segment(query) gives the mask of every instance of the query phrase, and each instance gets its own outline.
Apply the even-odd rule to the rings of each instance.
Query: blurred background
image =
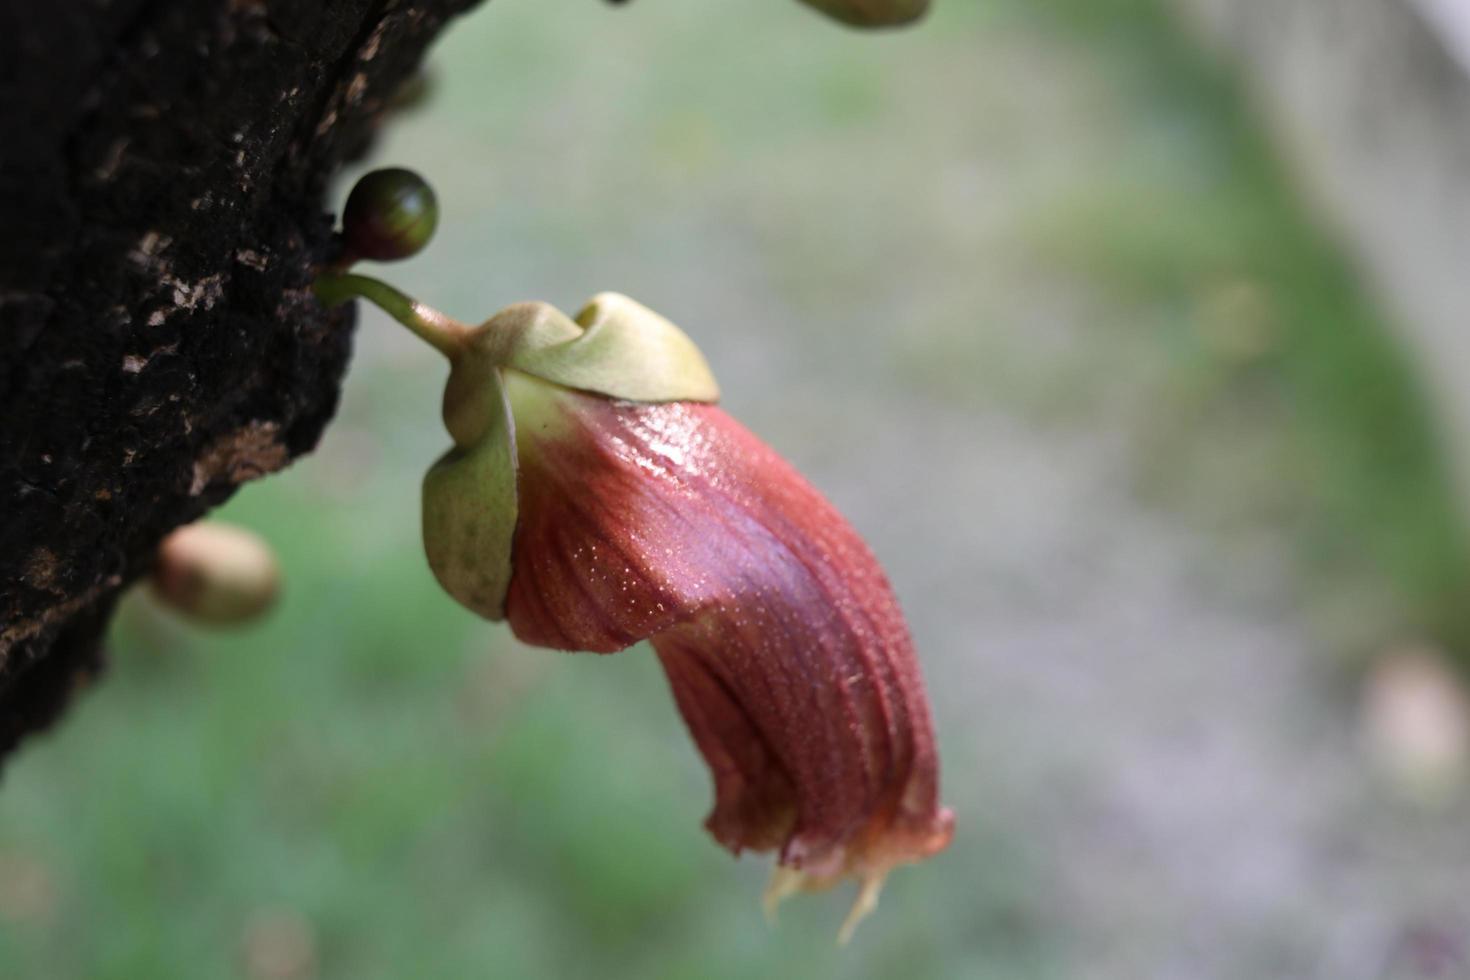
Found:
[[[879,911],[844,950],[833,943],[850,894],[796,899],[771,930],[758,909],[769,858],[733,860],[702,832],[710,785],[646,647],[605,659],[530,650],[454,605],[433,582],[419,548],[419,480],[448,443],[438,418],[444,363],[399,327],[366,310],[340,414],[315,455],[241,492],[221,515],[270,539],[287,577],[282,603],[260,628],[221,635],[194,631],[134,596],[117,623],[110,676],[7,767],[0,799],[0,977],[1231,978],[1470,977],[1470,830],[1463,675],[1470,662],[1470,584],[1453,379],[1466,370],[1437,347],[1459,280],[1420,275],[1444,250],[1398,247],[1454,209],[1421,205],[1425,181],[1376,176],[1385,145],[1448,176],[1430,189],[1464,205],[1470,178],[1417,109],[1462,106],[1464,75],[1429,61],[1378,108],[1351,101],[1351,84],[1396,83],[1373,39],[1436,44],[1429,27],[1384,32],[1408,1],[1283,3],[1281,23],[1207,0],[947,0],[917,29],[878,37],[842,31],[793,3],[639,0],[620,10],[586,0],[495,0],[450,29],[430,60],[425,99],[390,124],[369,165],[409,165],[436,184],[444,220],[428,252],[381,274],[469,321],[530,297],[571,309],[604,288],[627,292],[685,327],[717,368],[728,409],[795,462],[853,520],[886,565],[910,617],[932,696],[957,837],[945,856],[892,876]],[[1359,129],[1312,128],[1336,98]]]

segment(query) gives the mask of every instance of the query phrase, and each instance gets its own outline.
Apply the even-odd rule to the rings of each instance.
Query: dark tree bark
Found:
[[[0,754],[52,720],[101,665],[100,642],[119,591],[147,570],[161,536],[223,502],[240,482],[277,470],[313,447],[334,410],[351,346],[351,313],[324,311],[308,291],[315,266],[332,252],[331,217],[323,212],[323,191],[341,163],[364,149],[377,119],[446,21],[478,0],[0,0],[0,545]]]

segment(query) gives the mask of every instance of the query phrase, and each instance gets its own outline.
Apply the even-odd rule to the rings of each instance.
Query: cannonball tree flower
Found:
[[[776,851],[778,867],[766,895],[769,912],[787,894],[857,878],[861,888],[841,937],[875,906],[880,885],[892,867],[931,856],[949,844],[953,819],[938,797],[938,762],[929,710],[911,639],[890,585],[870,550],[830,503],[776,453],[715,405],[719,388],[700,351],[674,324],[625,296],[602,293],[573,318],[544,303],[513,304],[475,328],[459,323],[373,278],[336,272],[319,277],[316,291],[328,303],[367,297],[447,356],[451,365],[442,414],[454,446],[428,471],[423,487],[423,538],[429,566],[449,595],[488,620],[504,621],[528,645],[609,654],[649,640],[666,673],[676,704],[713,776],[715,803],[705,825],[732,852]]]

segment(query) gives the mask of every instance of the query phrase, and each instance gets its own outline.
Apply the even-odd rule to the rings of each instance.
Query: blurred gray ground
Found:
[[[59,923],[85,937],[50,955],[43,924],[10,963],[86,963],[75,975],[224,976],[216,948],[176,937],[175,908],[204,936],[228,936],[252,903],[288,903],[319,936],[307,976],[388,976],[435,956],[419,975],[701,977],[1364,979],[1468,975],[1470,804],[1460,792],[1429,808],[1403,800],[1376,776],[1360,743],[1347,648],[1398,615],[1380,582],[1360,570],[1308,567],[1292,543],[1300,498],[1277,401],[1258,393],[1199,409],[1216,376],[1180,353],[1205,347],[1227,362],[1260,338],[1210,333],[1222,297],[1270,307],[1244,256],[1226,251],[1200,295],[1110,281],[1047,244],[1094,231],[1088,200],[1121,195],[1139,225],[1159,221],[1151,193],[1200,207],[1229,166],[1200,107],[1140,93],[1109,46],[1001,3],[946,2],[920,30],[878,38],[840,33],[792,4],[642,0],[615,11],[581,0],[496,0],[449,34],[434,61],[434,100],[392,127],[376,161],[419,168],[436,184],[446,215],[429,254],[383,273],[420,297],[468,319],[528,297],[572,307],[604,288],[630,293],[687,328],[717,368],[730,410],[794,461],[854,521],[886,565],[912,621],[934,702],[957,838],[946,856],[894,875],[881,910],[845,952],[828,943],[846,897],[796,901],[773,934],[755,910],[764,862],[731,863],[695,830],[706,805],[704,778],[646,655],[595,660],[521,651],[438,596],[417,553],[417,481],[442,448],[436,355],[375,314],[365,316],[342,416],[314,458],[244,494],[232,513],[278,539],[295,585],[268,641],[178,656],[187,667],[130,667],[92,696],[85,719],[21,761],[0,797],[0,851],[53,854],[48,827],[88,811],[88,789],[55,775],[66,765],[198,743],[173,769],[218,772],[196,820],[213,828],[158,885],[144,867],[102,875],[58,861]],[[144,852],[160,813],[196,814],[193,783],[159,783],[143,761],[105,809],[111,834]],[[132,711],[102,730],[112,698],[127,697]],[[462,731],[447,702],[479,718]]]

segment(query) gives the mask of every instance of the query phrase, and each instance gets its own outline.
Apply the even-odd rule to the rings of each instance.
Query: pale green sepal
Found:
[[[634,402],[717,402],[720,391],[706,360],[691,340],[671,322],[630,298],[614,293],[603,293],[593,298],[577,317],[576,325],[584,329],[578,336],[548,345],[542,340],[551,333],[543,327],[535,336],[525,330],[505,363],[529,375],[567,387]]]
[[[560,347],[583,336],[583,327],[549,303],[530,301],[509,305],[474,329],[467,341],[463,356],[476,358],[498,366],[507,366],[523,351]]]
[[[512,570],[512,552],[518,512],[515,433],[504,386],[498,370],[489,370],[481,381],[486,397],[476,403],[487,415],[474,442],[460,443],[431,467],[424,480],[422,524],[425,549],[429,564],[441,586],[463,605],[488,619],[501,621]]]
[[[450,376],[443,399],[443,416],[446,427],[458,446],[466,447],[477,443],[489,421],[498,416],[504,395],[499,384],[500,373],[518,351],[563,345],[580,337],[584,330],[563,313],[548,304],[536,302],[523,302],[507,307],[470,332],[452,359]]]

